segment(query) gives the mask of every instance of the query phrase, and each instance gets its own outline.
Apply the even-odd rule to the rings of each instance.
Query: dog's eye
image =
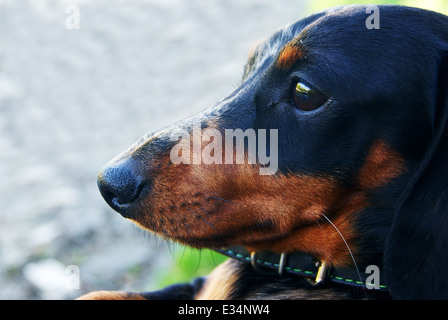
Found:
[[[302,82],[298,82],[293,89],[292,96],[294,103],[296,107],[303,111],[311,111],[316,109],[323,105],[329,98],[321,92],[317,90]]]

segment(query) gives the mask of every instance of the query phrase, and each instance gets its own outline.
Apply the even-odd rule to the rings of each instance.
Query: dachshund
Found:
[[[106,202],[116,211],[142,228],[167,239],[197,248],[210,248],[231,257],[205,277],[152,292],[98,291],[85,294],[79,299],[261,299],[448,299],[448,50],[448,16],[431,11],[403,6],[377,6],[376,28],[368,25],[373,15],[368,6],[348,6],[333,8],[311,15],[277,32],[251,50],[241,81],[231,94],[208,109],[187,119],[146,135],[102,168],[98,176],[99,189]]]

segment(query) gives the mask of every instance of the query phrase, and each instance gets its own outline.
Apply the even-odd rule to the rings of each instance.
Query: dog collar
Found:
[[[328,266],[325,262],[317,260],[310,255],[302,252],[295,252],[287,254],[276,254],[268,251],[258,252],[250,252],[241,246],[229,247],[231,248],[217,249],[216,251],[234,259],[250,263],[258,273],[268,273],[268,270],[276,270],[279,275],[290,274],[305,277],[311,285],[317,286],[327,281],[359,288],[380,291],[387,291],[387,287],[384,283],[384,279],[379,272],[377,281],[372,281],[369,269],[363,270],[358,270],[354,268],[333,268]]]

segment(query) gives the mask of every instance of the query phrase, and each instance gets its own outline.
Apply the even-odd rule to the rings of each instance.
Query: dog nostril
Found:
[[[104,191],[106,192],[102,192],[102,195],[105,200],[108,204],[114,208],[118,208],[123,207],[127,204],[126,203],[122,203],[122,201],[119,196],[118,197],[115,193],[108,191]]]
[[[101,194],[107,203],[114,209],[120,213],[124,212],[126,208],[136,201],[142,190],[144,185],[143,180],[133,169],[133,167],[122,162],[121,164],[103,167],[98,176],[98,185]]]

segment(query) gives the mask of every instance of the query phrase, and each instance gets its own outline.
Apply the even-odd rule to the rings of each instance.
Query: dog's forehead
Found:
[[[252,53],[260,63],[266,57],[280,54],[282,49],[286,46],[300,42],[315,49],[319,45],[329,49],[344,44],[348,49],[353,45],[361,46],[368,50],[373,42],[378,47],[390,47],[391,41],[421,41],[423,36],[426,43],[431,42],[433,36],[440,33],[446,36],[446,18],[437,13],[421,9],[401,6],[376,6],[372,7],[359,5],[335,7],[302,19],[280,30],[256,47]],[[377,27],[370,29],[368,23],[377,18]],[[440,20],[441,24],[430,23],[435,20]]]
[[[293,48],[302,44],[302,40],[312,38],[312,35],[321,33],[323,28],[327,28],[331,29],[333,27],[340,28],[341,20],[354,19],[362,21],[365,17],[365,7],[357,6],[351,6],[347,7],[337,7],[328,9],[299,20],[298,21],[283,28],[275,33],[264,41],[256,45],[250,52],[245,72],[245,75],[256,69],[267,62],[270,63],[277,57],[287,48]],[[328,39],[329,41],[333,37],[337,36],[337,33],[333,33]],[[290,53],[294,55],[296,53],[290,50]]]
[[[251,75],[255,75],[271,66],[278,69],[291,70],[295,63],[303,59],[306,63],[307,73],[312,72],[316,75],[323,74],[333,74],[339,78],[350,79],[353,69],[361,72],[374,74],[383,72],[384,68],[379,67],[387,65],[390,77],[395,78],[394,74],[406,69],[405,61],[413,61],[412,57],[422,52],[427,52],[429,56],[436,55],[438,38],[445,37],[445,24],[439,24],[435,27],[429,22],[435,19],[445,23],[447,18],[425,10],[399,6],[377,6],[379,29],[369,29],[367,23],[372,14],[368,6],[351,6],[332,8],[305,18],[280,30],[255,48],[250,55],[244,74],[243,79],[247,79]],[[404,57],[397,62],[396,55]],[[415,66],[416,73],[422,68]],[[395,46],[398,41],[401,45]],[[425,62],[430,61],[429,57]]]

